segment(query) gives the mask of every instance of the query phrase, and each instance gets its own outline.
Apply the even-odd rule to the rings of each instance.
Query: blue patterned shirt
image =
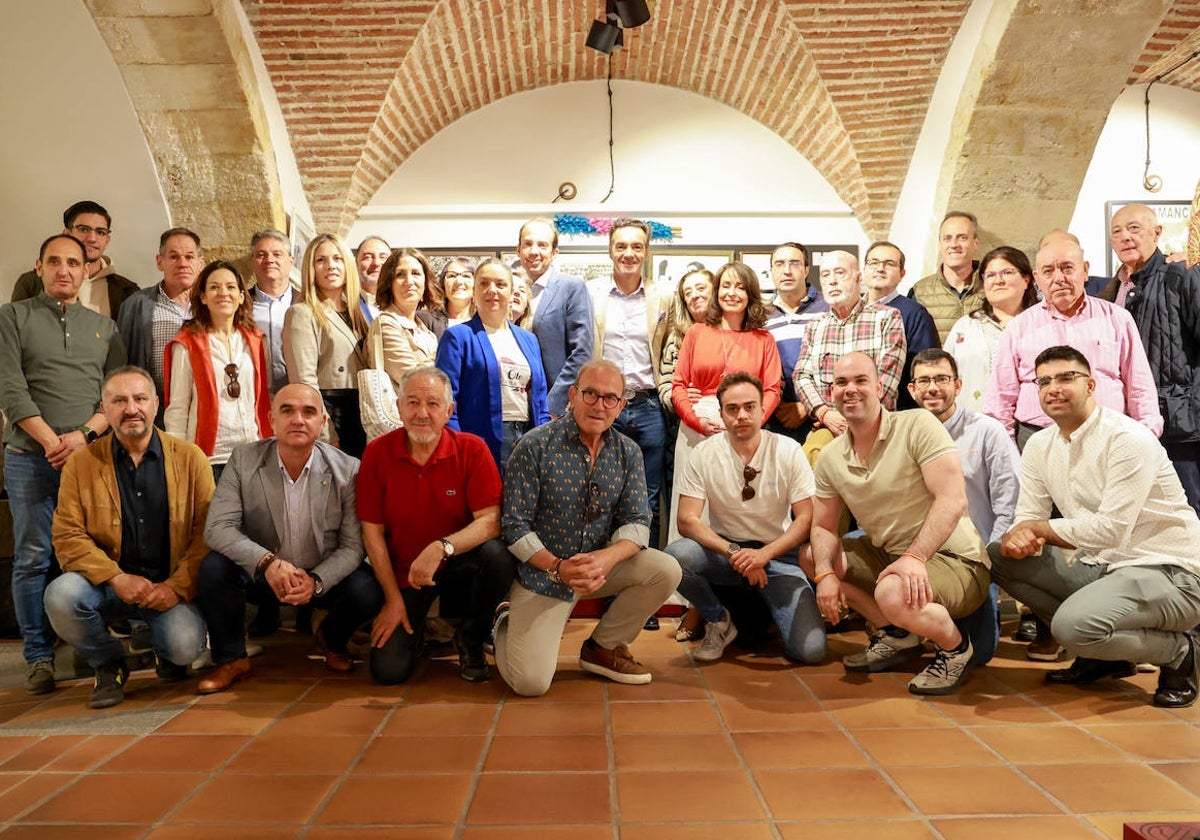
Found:
[[[531,431],[520,439],[508,461],[504,485],[502,536],[519,563],[518,578],[528,590],[569,601],[574,597],[571,588],[551,581],[547,573],[527,562],[543,548],[562,560],[576,554],[594,551],[625,538],[643,548],[648,545],[650,520],[641,448],[630,439],[612,428],[605,432],[594,466],[571,412]],[[590,509],[596,516],[589,518],[589,484],[592,488]]]

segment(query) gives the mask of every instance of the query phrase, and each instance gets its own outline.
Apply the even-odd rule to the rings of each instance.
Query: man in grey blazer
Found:
[[[554,418],[566,411],[569,387],[575,383],[580,369],[592,356],[594,331],[591,301],[583,279],[563,273],[551,266],[558,251],[558,236],[552,222],[544,218],[533,218],[520,228],[517,252],[530,284],[531,330],[538,339],[544,369],[549,388],[547,400],[549,411]]]
[[[271,419],[277,437],[236,447],[224,470],[209,510],[204,537],[211,551],[200,564],[197,601],[207,624],[215,669],[197,686],[201,695],[223,691],[251,672],[245,644],[244,616],[246,601],[298,605],[312,603],[330,611],[316,635],[328,669],[345,673],[353,668],[345,645],[354,631],[375,616],[382,604],[382,593],[372,573],[363,563],[364,552],[355,494],[358,460],[317,439],[327,420],[319,392],[305,384],[291,384],[281,388],[272,403]]]

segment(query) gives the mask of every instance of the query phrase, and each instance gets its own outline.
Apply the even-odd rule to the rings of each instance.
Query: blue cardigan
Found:
[[[478,435],[486,442],[499,468],[503,434],[500,368],[480,316],[476,315],[467,322],[448,328],[440,339],[435,364],[447,374],[451,382],[455,401],[455,410],[448,425],[453,429]],[[551,420],[547,406],[547,385],[538,341],[532,333],[510,324],[513,335],[531,370],[529,418],[532,426],[538,426]]]

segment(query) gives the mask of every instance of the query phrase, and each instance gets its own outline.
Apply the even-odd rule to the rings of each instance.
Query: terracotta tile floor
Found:
[[[1151,674],[1086,690],[1046,688],[1040,676],[1049,666],[1026,661],[1021,645],[1003,641],[998,658],[953,698],[919,699],[905,691],[909,674],[845,675],[839,658],[864,643],[862,633],[832,637],[829,661],[820,667],[789,667],[770,651],[752,654],[735,647],[725,661],[698,669],[672,637],[674,621],[638,639],[633,652],[656,672],[650,687],[611,685],[577,671],[575,654],[594,622],[573,620],[562,643],[559,679],[544,699],[509,695],[497,678],[484,687],[459,681],[452,656],[429,661],[408,687],[373,687],[364,673],[335,677],[305,658],[308,639],[283,631],[268,641],[252,678],[226,694],[199,699],[192,683],[159,688],[147,671],[134,677],[126,704],[100,713],[85,709],[90,680],[67,681],[49,698],[28,698],[10,673],[0,696],[0,840],[97,836],[154,840],[398,838],[405,840],[583,840],[857,838],[1119,837],[1125,821],[1200,821],[1200,709],[1164,711],[1147,704],[1157,676]]]

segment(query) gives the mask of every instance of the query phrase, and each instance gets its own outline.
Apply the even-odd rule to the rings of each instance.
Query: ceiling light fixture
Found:
[[[624,46],[623,28],[635,28],[644,24],[650,20],[651,14],[646,0],[606,0],[605,16],[592,22],[585,42],[586,46],[611,56],[613,49]]]

